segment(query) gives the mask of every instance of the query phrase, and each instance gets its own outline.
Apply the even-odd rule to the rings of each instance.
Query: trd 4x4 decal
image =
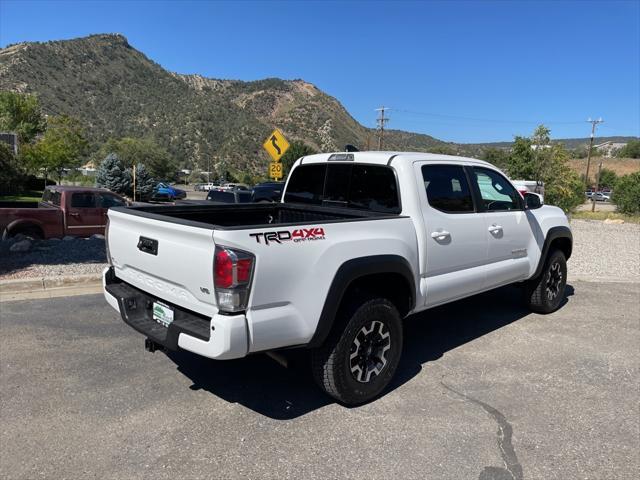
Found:
[[[254,233],[250,233],[249,236],[255,238],[257,243],[263,243],[268,246],[272,241],[281,244],[287,241],[300,242],[320,240],[325,240],[325,233],[323,228],[319,227],[296,229],[292,231],[286,230],[268,232]]]

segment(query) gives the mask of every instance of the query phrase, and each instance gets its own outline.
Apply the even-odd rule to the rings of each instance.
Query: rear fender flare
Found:
[[[322,345],[329,334],[333,326],[336,315],[345,293],[353,282],[365,276],[376,274],[394,273],[402,275],[406,280],[410,290],[410,299],[409,312],[415,308],[416,296],[414,274],[406,259],[397,255],[377,255],[348,260],[339,267],[330,286],[315,332],[307,347],[313,348]]]

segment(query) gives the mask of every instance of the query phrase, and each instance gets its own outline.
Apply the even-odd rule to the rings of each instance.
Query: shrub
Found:
[[[635,172],[635,173],[622,176],[617,181],[612,200],[616,205],[617,211],[628,214],[636,214],[640,213],[640,172]]]

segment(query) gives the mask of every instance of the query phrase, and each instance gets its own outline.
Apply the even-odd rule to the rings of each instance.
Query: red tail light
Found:
[[[215,287],[225,288],[229,288],[233,286],[233,261],[227,250],[216,248],[214,272],[215,272],[214,279],[214,283]]]
[[[231,312],[240,311],[246,309],[254,265],[255,257],[249,253],[225,247],[216,246],[214,261],[214,284],[217,302],[220,310]]]
[[[238,283],[247,283],[250,279],[251,274],[253,265],[253,258],[245,258],[241,259],[238,259],[237,264],[237,279]]]

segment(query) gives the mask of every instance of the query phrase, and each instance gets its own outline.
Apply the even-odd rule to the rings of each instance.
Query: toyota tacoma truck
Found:
[[[294,348],[308,348],[315,380],[325,392],[347,405],[360,404],[378,396],[388,385],[398,366],[403,347],[403,318],[414,313],[509,284],[521,284],[530,310],[546,314],[558,309],[564,299],[568,260],[572,251],[572,236],[566,216],[560,208],[541,204],[539,195],[521,195],[502,172],[488,163],[475,159],[424,153],[350,152],[304,156],[296,161],[287,180],[281,202],[269,204],[157,206],[122,207],[109,210],[107,236],[109,266],[104,273],[104,296],[126,323],[144,335],[147,349],[182,349],[213,359],[234,359],[255,353]]]
[[[14,202],[0,201],[0,234],[4,239],[20,234],[40,239],[57,238],[67,236],[89,236],[95,234],[103,234],[106,225],[107,211],[110,207],[127,205],[126,200],[118,195],[105,189],[86,187],[60,186],[47,186],[40,202]]]

